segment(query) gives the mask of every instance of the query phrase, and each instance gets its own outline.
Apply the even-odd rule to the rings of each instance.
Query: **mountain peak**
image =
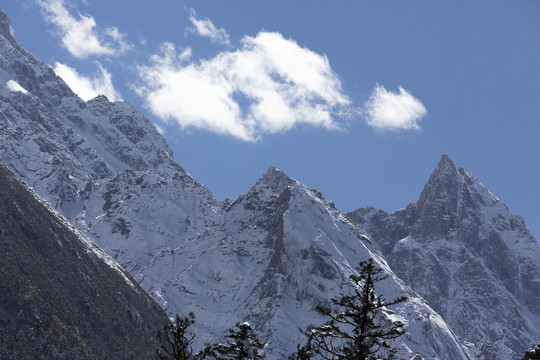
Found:
[[[447,154],[443,154],[434,172],[434,174],[436,174],[455,173],[457,170],[453,162]]]
[[[425,220],[427,225],[421,228],[421,235],[425,238],[447,234],[450,228],[458,227],[461,220],[473,211],[481,211],[480,208],[489,208],[488,213],[493,217],[510,215],[507,207],[492,194],[471,174],[467,172],[462,168],[457,169],[448,155],[444,154],[425,186],[416,205],[420,215],[425,216],[429,215],[431,220]]]
[[[540,250],[520,217],[510,214],[509,209],[471,174],[460,167],[456,168],[448,155],[444,154],[425,186],[418,202],[411,204],[404,210],[389,214],[361,209],[348,214],[348,218],[371,237],[384,253],[391,268],[438,312],[443,316],[455,333],[463,339],[476,344],[479,358],[514,359],[524,352],[527,345],[538,338],[538,328],[521,309],[526,309],[536,316],[540,313],[538,297],[540,285],[530,279],[540,279],[539,261]],[[494,324],[486,328],[483,323]],[[501,332],[490,329],[506,329]]]
[[[454,216],[457,210],[459,200],[463,182],[463,178],[448,155],[443,153],[437,166],[424,187],[416,206],[421,215],[431,214],[433,222],[429,227],[429,231],[422,233],[422,236],[427,237],[437,234],[445,234],[454,223]]]
[[[280,191],[292,184],[293,179],[283,172],[271,164],[259,182],[263,184],[276,191]]]
[[[1,8],[0,9],[0,33],[4,35],[11,43],[15,42],[11,34],[11,29],[10,20],[9,18]]]
[[[427,184],[426,183],[426,187],[432,190],[432,188],[449,190],[448,188],[457,188],[457,183],[461,182],[461,177],[459,172],[453,162],[447,154],[443,154],[438,164],[431,175]],[[425,187],[424,193],[426,189]]]

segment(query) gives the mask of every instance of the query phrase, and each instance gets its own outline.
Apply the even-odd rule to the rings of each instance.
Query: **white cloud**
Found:
[[[406,90],[399,86],[399,93],[395,93],[386,90],[383,86],[377,85],[365,105],[364,112],[366,123],[370,126],[378,130],[388,130],[392,131],[403,130],[419,130],[420,126],[416,123],[426,115],[427,111],[421,101],[417,99]]]
[[[121,100],[121,96],[115,89],[112,82],[111,74],[97,61],[98,71],[91,78],[80,74],[73,68],[61,63],[56,62],[54,68],[55,73],[62,78],[79,97],[85,101],[92,99],[99,95],[104,95],[111,101],[116,101]]]
[[[225,29],[221,28],[217,29],[210,19],[197,19],[196,14],[194,9],[190,9],[190,14],[189,19],[193,26],[187,29],[191,32],[196,32],[199,36],[208,37],[213,42],[224,45],[230,45],[230,38],[228,34]]]
[[[74,56],[78,58],[87,58],[92,55],[114,55],[123,53],[132,46],[124,40],[125,34],[120,33],[116,27],[110,27],[101,32],[96,31],[96,22],[92,16],[86,16],[79,13],[77,18],[71,15],[66,8],[63,0],[36,0],[38,4],[42,9],[46,20],[57,26],[61,37],[63,46]]]
[[[298,45],[295,41],[286,39],[279,33],[261,32],[255,37],[244,37],[241,41],[242,47],[234,51],[223,52],[211,59],[197,62],[191,61],[191,49],[184,49],[179,55],[173,44],[163,43],[160,54],[152,56],[150,65],[138,67],[141,84],[135,88],[152,112],[164,121],[173,120],[183,127],[193,127],[233,136],[246,141],[256,141],[264,134],[287,131],[299,124],[306,124],[329,129],[339,129],[340,125],[334,119],[335,115],[342,116],[349,111],[350,101],[342,91],[340,80],[332,70],[327,58]]]

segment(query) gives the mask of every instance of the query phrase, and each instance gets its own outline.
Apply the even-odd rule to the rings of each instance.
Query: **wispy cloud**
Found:
[[[173,120],[183,127],[193,127],[233,136],[246,141],[257,141],[262,135],[287,131],[301,123],[328,129],[342,128],[334,118],[348,113],[351,102],[343,92],[341,82],[331,68],[326,56],[318,54],[275,32],[260,32],[256,37],[245,36],[241,41],[241,47],[235,51],[222,52],[212,59],[196,62],[191,60],[191,49],[185,49],[179,53],[171,43],[163,44],[160,53],[152,56],[150,66],[139,66],[140,83],[135,88],[151,111],[164,121]]]
[[[377,85],[365,105],[363,112],[366,123],[370,126],[380,131],[416,130],[420,129],[418,122],[426,115],[427,111],[422,102],[414,97],[411,93],[399,86],[399,93],[388,91],[382,86]]]
[[[63,46],[75,57],[83,59],[93,55],[113,55],[120,54],[128,50],[131,46],[125,39],[125,34],[120,33],[117,27],[109,27],[100,32],[96,28],[96,23],[93,17],[88,15],[83,15],[79,13],[77,17],[72,16],[67,9],[63,0],[35,0],[42,9],[45,19],[53,24],[58,28],[59,36],[61,37]]]
[[[64,64],[56,62],[54,68],[55,73],[62,78],[79,97],[85,101],[87,101],[99,95],[105,95],[111,101],[121,100],[121,97],[118,91],[117,92],[113,85],[111,75],[99,62],[95,62],[99,69],[92,77],[87,77],[78,73],[77,70]]]
[[[194,9],[190,9],[190,13],[189,20],[192,23],[193,27],[188,27],[187,30],[189,32],[194,32],[201,36],[210,38],[212,42],[220,44],[230,46],[230,39],[229,35],[225,29],[221,28],[216,28],[212,21],[208,19],[196,19],[196,13]]]

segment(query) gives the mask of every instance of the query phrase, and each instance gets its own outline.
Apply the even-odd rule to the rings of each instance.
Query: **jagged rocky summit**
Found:
[[[414,283],[399,276],[399,266],[393,261],[392,252],[398,242],[409,235],[398,219],[383,225],[396,228],[395,239],[385,237],[382,222],[372,224],[360,216],[346,216],[323,198],[320,192],[309,189],[274,167],[270,168],[250,190],[233,201],[218,201],[210,190],[196,182],[174,159],[170,148],[145,117],[126,102],[110,103],[103,95],[86,103],[78,98],[52,70],[25,50],[6,32],[9,27],[7,16],[0,12],[0,109],[0,159],[77,227],[120,263],[149,294],[171,315],[193,311],[196,315],[196,347],[219,339],[224,331],[240,321],[249,321],[266,344],[268,359],[281,359],[294,350],[303,337],[298,330],[310,324],[317,325],[324,321],[314,311],[314,306],[329,304],[330,299],[350,290],[349,276],[359,262],[371,257],[389,276],[377,291],[389,298],[405,295],[410,299],[383,315],[406,323],[407,334],[395,342],[401,357],[420,359],[478,359],[489,350],[479,352],[473,343],[483,346],[483,342],[474,338],[457,338],[456,333],[434,309],[426,295],[420,297]],[[416,212],[419,221],[437,223],[427,210]],[[380,213],[374,209],[358,210],[356,214]],[[474,307],[483,308],[482,298],[475,298]],[[534,288],[524,283],[524,292],[535,292]],[[414,258],[414,266],[421,266],[422,258]],[[500,353],[500,359],[511,359],[508,353]],[[510,341],[510,335],[505,335],[500,342]],[[492,322],[486,321],[480,325],[489,327]],[[499,356],[495,346],[491,355]],[[519,345],[531,338],[531,332]]]
[[[447,155],[443,155],[416,203],[390,214],[373,208],[362,208],[349,213],[347,217],[375,242],[395,273],[428,302],[445,320],[458,336],[477,345],[480,358],[491,359],[516,359],[540,340],[540,248],[527,229],[521,217],[511,214],[506,206],[492,194],[471,174],[455,166]]]

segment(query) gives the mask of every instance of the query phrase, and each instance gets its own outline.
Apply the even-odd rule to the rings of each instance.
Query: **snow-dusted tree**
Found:
[[[522,360],[540,360],[540,344],[536,346],[530,351],[526,352]]]
[[[194,322],[194,314],[190,312],[187,317],[176,316],[174,323],[169,323],[164,326],[163,333],[159,331],[157,336],[160,347],[156,350],[155,359],[162,360],[187,360],[192,359],[192,343],[195,335],[186,331]]]
[[[227,337],[229,339],[226,344],[218,344],[213,346],[210,351],[206,350],[212,353],[211,359],[214,358],[218,360],[242,360],[246,359],[253,360],[266,359],[265,355],[262,352],[263,346],[258,339],[256,335],[253,331],[249,323],[245,322],[241,323],[237,323],[234,328],[229,330]]]
[[[303,346],[305,350],[309,345],[309,350],[325,359],[340,360],[394,359],[395,350],[390,347],[386,340],[394,339],[404,334],[404,324],[398,321],[392,321],[382,316],[382,311],[387,307],[405,301],[407,297],[400,297],[388,302],[375,292],[374,284],[388,277],[382,274],[382,269],[375,267],[372,258],[365,262],[361,262],[357,268],[359,276],[352,274],[350,278],[355,285],[354,295],[350,296],[344,296],[339,299],[332,299],[335,309],[324,307],[316,307],[318,312],[330,318],[324,325],[307,329],[308,339],[308,345]]]

